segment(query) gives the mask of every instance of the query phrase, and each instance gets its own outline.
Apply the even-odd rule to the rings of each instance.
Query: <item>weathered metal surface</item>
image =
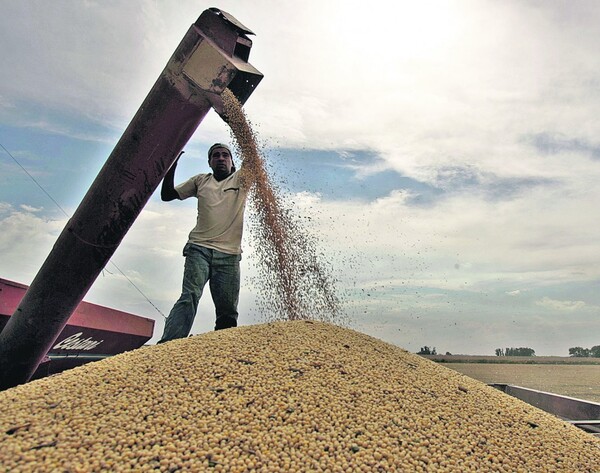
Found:
[[[246,62],[251,42],[246,36],[247,30],[216,9],[205,11],[189,29],[119,141],[71,219],[64,229],[20,304],[0,334],[0,390],[28,381],[39,363],[55,342],[68,320],[114,252],[169,168],[211,108],[222,111],[221,93],[228,86],[243,104],[263,76]]]
[[[514,385],[494,383],[489,385],[538,408],[554,415],[583,429],[592,433],[600,433],[600,403],[593,402],[532,389]]]

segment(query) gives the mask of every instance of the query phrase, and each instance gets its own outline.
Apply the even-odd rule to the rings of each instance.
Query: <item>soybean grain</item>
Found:
[[[0,392],[0,472],[117,472],[128,471],[195,472],[426,472],[599,472],[600,440],[552,416],[462,374],[364,334],[323,322],[299,320],[233,328],[146,347]]]

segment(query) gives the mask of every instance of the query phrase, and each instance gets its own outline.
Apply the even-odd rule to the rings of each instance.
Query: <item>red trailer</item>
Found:
[[[83,301],[81,301],[53,344],[42,363],[35,372],[34,379],[63,371],[77,366],[141,347],[152,337],[155,321],[151,319]],[[17,308],[28,288],[26,285],[0,278],[0,333]]]

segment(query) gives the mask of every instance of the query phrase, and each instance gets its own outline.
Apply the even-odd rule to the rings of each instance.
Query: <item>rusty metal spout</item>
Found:
[[[248,35],[253,33],[226,12],[213,8],[205,11],[188,30],[80,204],[62,232],[21,302],[0,335],[0,391],[28,381],[87,292],[114,252],[169,168],[212,107],[222,114],[220,94],[228,87],[243,104],[264,76],[247,62],[252,44]]]

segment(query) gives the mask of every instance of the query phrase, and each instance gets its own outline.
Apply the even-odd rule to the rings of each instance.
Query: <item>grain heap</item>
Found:
[[[550,415],[454,371],[366,335],[325,323],[299,320],[243,327],[204,334],[140,349],[0,392],[0,471],[23,472],[135,471],[244,472],[379,472],[416,471],[538,472],[543,471],[585,472],[600,471],[600,441]]]
[[[251,208],[249,229],[259,273],[257,280],[262,298],[257,301],[262,315],[267,320],[292,320],[305,318],[309,313],[313,319],[340,323],[340,300],[334,285],[334,281],[324,263],[325,257],[317,252],[315,239],[310,237],[290,208],[286,208],[283,198],[269,179],[262,156],[258,149],[256,137],[236,97],[227,89],[222,95],[226,120],[231,129],[237,153],[243,159],[242,178],[245,186],[250,189],[249,200]]]

